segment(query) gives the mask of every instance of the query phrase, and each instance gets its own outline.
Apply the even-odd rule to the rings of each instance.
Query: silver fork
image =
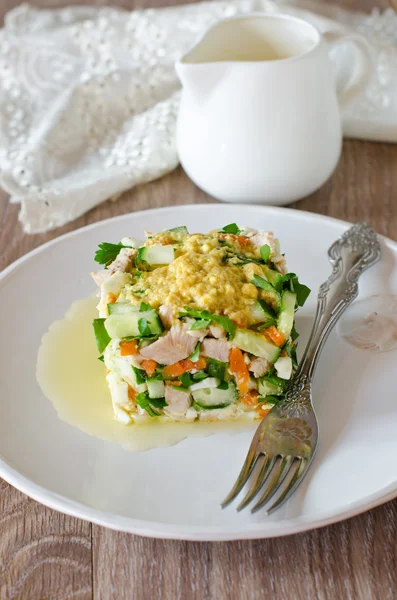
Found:
[[[334,242],[328,251],[328,255],[333,268],[331,275],[320,287],[318,294],[317,309],[313,327],[301,362],[295,376],[288,386],[285,397],[264,417],[255,434],[242,469],[232,489],[221,505],[223,509],[234,500],[244,487],[256,466],[256,474],[245,497],[236,510],[244,509],[261,491],[259,499],[253,507],[251,512],[256,512],[267,504],[278,493],[274,502],[266,512],[269,514],[289,499],[303,480],[308,471],[316,450],[318,441],[318,425],[312,402],[311,386],[316,365],[325,342],[330,332],[342,314],[358,295],[358,280],[361,274],[379,260],[381,255],[380,245],[375,232],[365,223],[360,223],[353,226]]]

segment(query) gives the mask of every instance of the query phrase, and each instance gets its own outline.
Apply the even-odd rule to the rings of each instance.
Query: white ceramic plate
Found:
[[[126,235],[141,236],[144,228],[156,230],[185,223],[191,231],[205,231],[233,222],[275,231],[287,256],[289,268],[314,290],[297,321],[305,341],[314,312],[316,290],[330,272],[326,249],[349,225],[324,217],[292,210],[250,206],[205,205],[168,208],[137,213],[101,222],[59,238],[23,257],[0,274],[0,320],[1,342],[0,379],[0,476],[35,499],[53,508],[112,528],[155,537],[203,540],[221,540],[280,536],[329,524],[356,514],[397,496],[397,402],[395,394],[396,351],[377,355],[352,349],[333,332],[320,359],[314,385],[314,399],[320,426],[320,445],[309,475],[292,500],[269,518],[263,513],[236,512],[233,506],[223,511],[218,507],[239,471],[251,438],[249,432],[188,439],[175,446],[133,454],[113,443],[94,438],[59,420],[51,403],[43,395],[35,379],[36,356],[41,337],[53,321],[62,317],[73,301],[93,293],[93,284],[88,274],[95,266],[92,254],[101,241],[117,241]],[[364,274],[360,282],[360,299],[382,291],[397,292],[397,244],[384,239],[382,262]]]

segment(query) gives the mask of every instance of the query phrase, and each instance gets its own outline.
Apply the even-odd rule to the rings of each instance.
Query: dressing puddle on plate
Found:
[[[141,451],[159,447],[173,446],[187,437],[201,437],[221,433],[236,433],[248,429],[255,430],[259,421],[245,420],[210,423],[156,423],[156,419],[149,425],[123,425],[114,419],[111,400],[104,374],[104,364],[97,359],[98,354],[92,328],[92,321],[97,315],[96,306],[98,299],[94,295],[73,303],[63,319],[53,323],[42,339],[38,354],[36,376],[41,389],[54,406],[60,419],[86,433],[105,440],[119,443],[126,449],[133,451]]]

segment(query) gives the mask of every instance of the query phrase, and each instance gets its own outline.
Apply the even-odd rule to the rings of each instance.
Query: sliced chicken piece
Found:
[[[136,253],[136,250],[132,248],[122,248],[114,261],[109,265],[107,270],[112,274],[118,271],[125,272],[129,272],[132,266],[132,260]]]
[[[201,351],[203,355],[214,359],[223,362],[228,362],[229,358],[230,344],[227,340],[221,339],[217,339],[205,338],[202,344]]]
[[[275,253],[275,247],[274,236],[273,232],[264,232],[260,231],[248,236],[251,243],[255,246],[260,247],[264,245],[269,245],[273,253]]]
[[[172,327],[173,321],[173,311],[172,307],[165,305],[161,305],[159,308],[159,313],[162,323],[165,328],[169,329]]]
[[[95,272],[91,272],[91,275],[95,283],[100,287],[104,282],[108,280],[111,275],[111,273],[107,270],[100,270],[102,271]]]
[[[221,339],[226,338],[226,330],[221,327],[217,325],[211,325],[209,328],[210,332],[213,337],[217,339]]]
[[[171,327],[170,331],[164,336],[141,350],[141,355],[148,359],[155,360],[158,364],[170,365],[188,357],[193,352],[198,340],[187,333],[190,325],[184,324],[178,324]]]
[[[249,367],[248,367],[250,372],[251,371],[256,378],[260,377],[264,375],[268,372],[270,368],[270,364],[266,359],[262,358],[255,358],[255,359],[251,361]]]
[[[165,399],[168,405],[165,410],[166,414],[185,415],[187,411],[191,405],[191,393],[186,391],[177,389],[167,384],[165,391]]]

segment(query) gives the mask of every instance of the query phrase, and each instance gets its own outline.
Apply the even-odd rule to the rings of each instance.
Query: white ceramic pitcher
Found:
[[[197,45],[175,65],[183,88],[177,131],[177,143],[180,160],[186,172],[196,184],[212,196],[224,201],[284,204],[297,200],[313,192],[327,180],[335,168],[340,154],[342,137],[340,109],[364,89],[372,72],[372,63],[365,40],[359,36],[331,32],[322,35],[310,24],[294,17],[253,14],[223,21],[212,27]],[[348,41],[357,44],[356,60],[351,66],[351,77],[344,89],[337,92],[334,74],[329,56],[330,47]]]

